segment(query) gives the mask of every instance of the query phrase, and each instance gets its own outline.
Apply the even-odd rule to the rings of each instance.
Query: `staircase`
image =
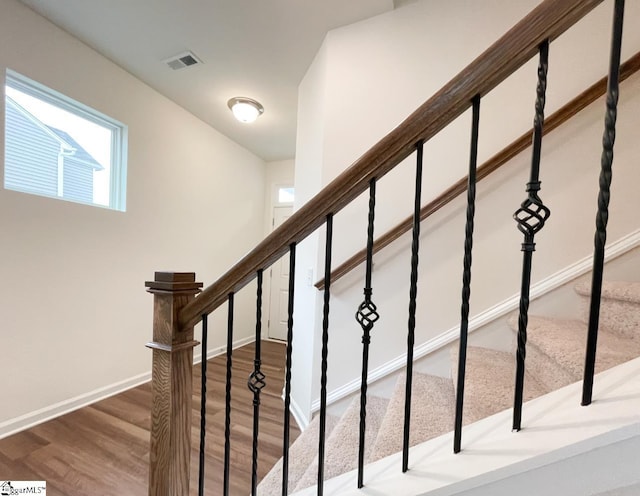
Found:
[[[580,320],[572,320],[533,316],[529,317],[528,334],[527,374],[525,382],[525,400],[530,400],[582,379],[588,310],[589,287],[584,283],[574,287],[583,302],[583,310]],[[640,282],[610,282],[603,285],[603,292],[596,372],[600,372],[640,356]],[[464,423],[469,424],[512,407],[515,363],[513,354],[488,348],[469,346],[467,354],[467,366],[464,411]],[[414,446],[452,430],[455,398],[454,386],[456,378],[451,379],[414,373],[413,386],[413,401],[410,444]],[[390,398],[368,397],[366,462],[373,462],[402,450],[405,378],[401,375]],[[358,397],[354,399],[341,419],[329,416],[327,421],[325,480],[357,468],[359,405]],[[318,416],[291,447],[292,463],[289,474],[289,492],[293,493],[317,484],[318,459],[310,455],[316,453],[318,440]],[[267,475],[259,486],[259,495],[266,496],[281,494],[282,469],[280,461]],[[453,345],[451,354],[453,374],[457,369],[457,345]],[[509,319],[510,328],[517,329],[517,317]]]

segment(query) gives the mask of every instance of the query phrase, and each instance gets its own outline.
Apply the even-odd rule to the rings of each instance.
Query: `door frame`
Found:
[[[266,329],[265,339],[282,342],[282,339],[275,339],[270,337],[271,327],[271,301],[273,286],[272,268],[271,266],[266,274],[267,283],[265,287],[267,289],[264,300],[262,329]],[[280,188],[294,188],[294,183],[273,183],[271,190],[271,199],[269,211],[269,216],[268,224],[269,228],[268,233],[270,234],[275,228],[275,209],[283,207],[294,207],[294,202],[282,202],[278,201],[278,193]]]

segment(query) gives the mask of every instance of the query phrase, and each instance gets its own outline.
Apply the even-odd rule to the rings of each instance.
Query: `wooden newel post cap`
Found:
[[[155,273],[155,279],[152,281],[146,281],[145,285],[150,293],[163,292],[193,292],[198,293],[204,284],[200,282],[196,282],[194,272],[171,272],[159,271]]]

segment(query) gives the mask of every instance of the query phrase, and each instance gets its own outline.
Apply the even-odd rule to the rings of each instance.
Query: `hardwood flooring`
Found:
[[[145,384],[4,439],[0,441],[0,480],[46,480],[48,496],[142,496],[147,494],[151,392],[150,385]],[[247,388],[247,379],[253,368],[253,344],[234,350],[233,359],[231,432],[230,495],[250,495],[253,411],[252,395]],[[263,371],[267,384],[261,395],[258,473],[260,480],[282,455],[283,402],[281,398],[284,380],[285,344],[263,341],[262,346]],[[226,364],[224,355],[208,361],[206,468],[205,473],[205,494],[215,496],[222,495],[224,441],[225,385]],[[200,400],[200,366],[195,366],[194,372],[193,415],[190,495],[197,495],[199,452]],[[291,443],[299,435],[299,429],[291,419]]]

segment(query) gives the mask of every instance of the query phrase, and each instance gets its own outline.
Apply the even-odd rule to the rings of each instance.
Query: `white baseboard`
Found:
[[[151,372],[144,373],[130,378],[63,401],[59,402],[0,423],[0,439],[4,438],[21,431],[68,413],[114,395],[145,383],[151,380]]]
[[[295,401],[295,399],[291,396],[290,403],[290,413],[292,414],[300,429],[302,431],[306,430],[310,422],[310,420],[299,406]]]
[[[530,302],[591,271],[593,258],[588,256],[572,264],[531,286],[530,293]],[[469,322],[468,331],[472,332],[517,309],[519,305],[520,294],[516,294],[470,318]],[[456,326],[419,345],[414,348],[414,361],[422,358],[456,341],[459,337],[460,327]],[[605,262],[612,260],[640,246],[640,230],[637,230],[607,245],[605,252]],[[381,366],[369,371],[369,383],[372,383],[400,370],[406,365],[407,356],[406,352]],[[357,378],[328,393],[326,405],[330,405],[360,390],[361,379]],[[312,401],[311,413],[317,412],[320,407],[320,399]]]
[[[59,402],[0,423],[0,440],[6,437],[76,410],[143,384],[151,381],[151,372],[149,371],[116,383],[105,386],[81,395]],[[233,345],[234,349],[244,346],[254,341],[253,336],[234,341]],[[207,360],[226,352],[226,347],[222,346],[208,351]],[[200,363],[202,354],[194,355],[194,364]]]

